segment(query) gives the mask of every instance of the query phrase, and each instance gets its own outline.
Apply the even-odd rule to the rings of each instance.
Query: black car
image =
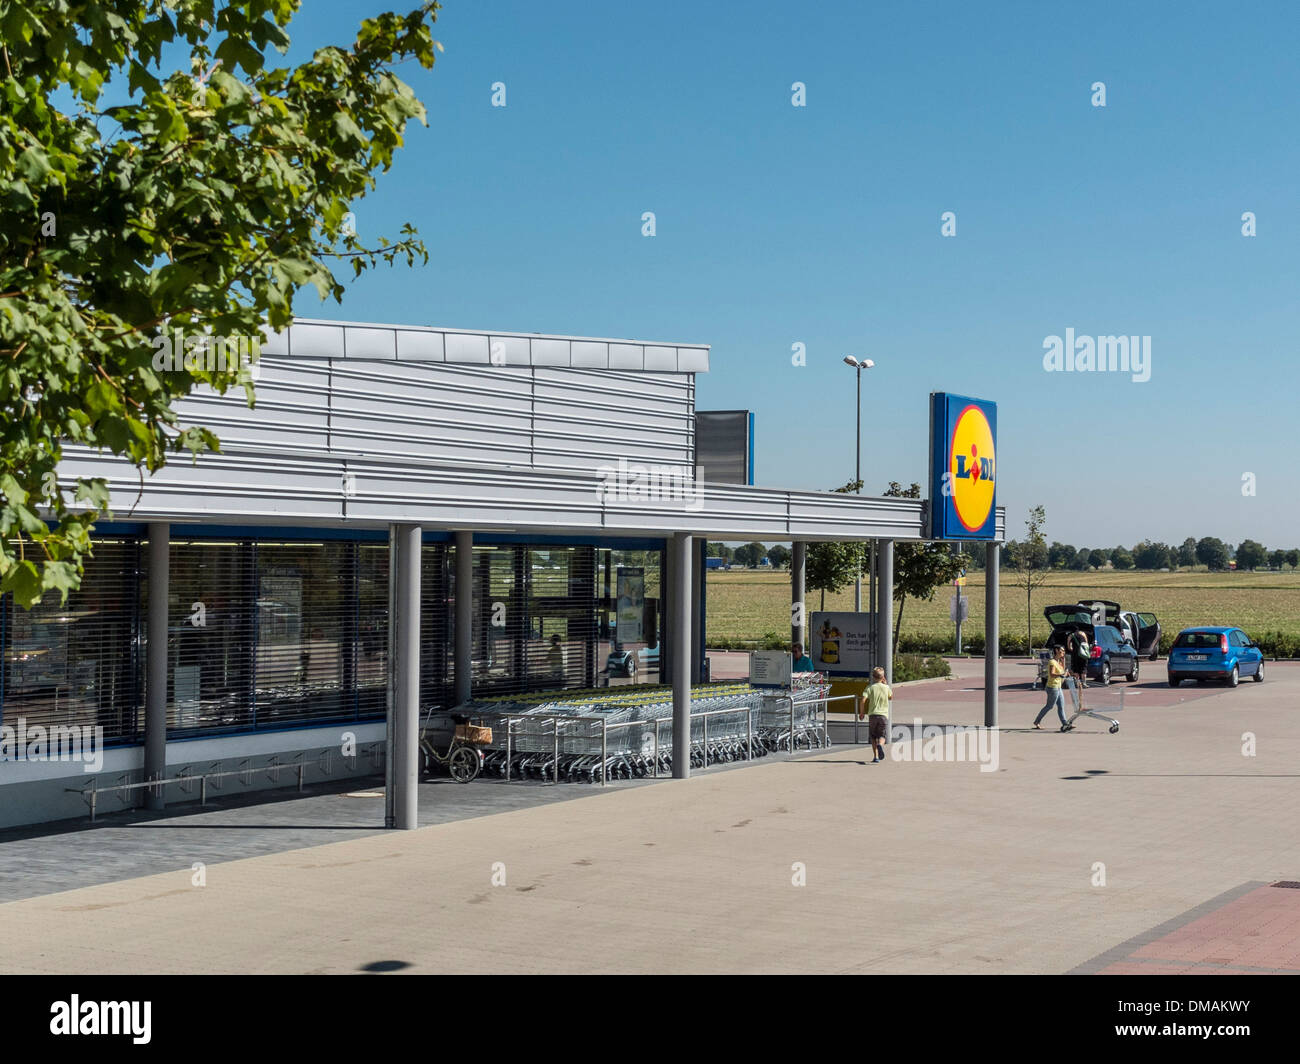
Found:
[[[1109,685],[1112,675],[1122,676],[1132,683],[1139,678],[1139,654],[1132,644],[1123,639],[1118,629],[1110,625],[1094,625],[1088,608],[1075,604],[1068,606],[1049,606],[1044,611],[1045,616],[1054,627],[1047,641],[1047,648],[1050,653],[1059,645],[1068,647],[1068,638],[1074,631],[1082,631],[1087,638],[1091,652],[1086,674],[1087,678],[1097,680],[1104,686]]]

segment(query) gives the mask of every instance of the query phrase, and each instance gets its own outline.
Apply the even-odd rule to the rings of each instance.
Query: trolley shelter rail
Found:
[[[119,777],[117,781],[102,786],[94,777],[86,788],[74,787],[65,788],[66,792],[80,794],[89,807],[89,819],[93,823],[97,817],[99,797],[103,795],[113,795],[124,802],[127,792],[145,789],[161,795],[166,787],[178,784],[184,792],[193,793],[193,783],[198,783],[200,806],[206,806],[210,781],[218,781],[239,776],[246,785],[252,785],[254,774],[265,772],[271,782],[279,783],[279,772],[292,771],[297,775],[296,785],[299,792],[304,791],[306,771],[310,766],[301,753],[295,761],[281,763],[274,755],[264,765],[252,765],[250,759],[244,759],[238,769],[224,770],[219,767],[223,762],[213,762],[218,768],[202,773],[183,772],[175,776],[126,782],[128,774]],[[326,748],[314,761],[326,777],[332,773],[330,757],[335,753],[334,748]],[[372,767],[379,767],[382,763],[381,742],[364,744],[366,754],[371,760]],[[340,755],[343,760],[355,763],[362,755],[360,747],[354,756]],[[211,790],[221,790],[221,784],[215,783]]]
[[[629,705],[606,698],[603,705],[592,700],[571,705],[549,703],[517,709],[513,704],[464,704],[453,711],[457,718],[467,717],[492,727],[493,741],[484,748],[484,772],[505,780],[534,779],[608,784],[609,779],[656,778],[671,771],[673,755],[671,705],[660,698]],[[701,706],[690,715],[690,760],[693,767],[753,759],[775,752],[830,746],[827,728],[827,703],[851,696],[828,697],[823,686],[789,694],[774,695],[751,689],[695,699]]]
[[[583,699],[570,704],[553,701],[514,710],[500,704],[465,704],[453,712],[492,725],[493,741],[484,747],[484,770],[507,781],[530,778],[607,784],[610,779],[657,778],[671,771],[673,755],[671,702],[650,692],[620,700]],[[738,685],[721,689],[696,700],[702,707],[690,714],[690,760],[693,767],[706,768],[713,764],[753,760],[771,753],[830,747],[827,716],[829,703],[855,699],[853,695],[830,697],[826,685],[810,684],[792,694],[772,694]],[[300,759],[282,764],[273,757],[265,764],[256,766],[246,759],[238,769],[226,770],[216,761],[212,771],[133,781],[123,776],[105,786],[93,778],[87,787],[65,789],[82,795],[94,823],[102,795],[114,795],[124,802],[129,791],[146,790],[159,793],[172,784],[191,794],[197,783],[200,806],[206,805],[209,790],[221,790],[219,781],[238,776],[250,786],[256,773],[265,772],[274,783],[285,770],[296,774],[297,790],[303,791],[309,762]],[[382,762],[382,742],[365,744],[356,756]],[[328,759],[334,751],[326,750],[317,760],[326,776],[331,771]]]

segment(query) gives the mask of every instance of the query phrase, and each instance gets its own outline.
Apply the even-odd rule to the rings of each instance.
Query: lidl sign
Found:
[[[931,393],[930,504],[931,538],[953,540],[990,540],[995,538],[997,466],[996,461],[996,403],[948,393]]]

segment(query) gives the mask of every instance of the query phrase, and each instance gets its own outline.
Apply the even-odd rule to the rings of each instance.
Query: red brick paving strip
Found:
[[[1148,975],[1187,974],[1300,974],[1300,890],[1264,884],[1247,884],[1106,953],[1075,970],[1075,974]]]

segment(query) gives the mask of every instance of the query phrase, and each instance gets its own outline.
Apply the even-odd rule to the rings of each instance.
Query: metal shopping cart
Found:
[[[1073,677],[1068,677],[1065,682],[1065,686],[1069,689],[1074,711],[1067,722],[1064,730],[1073,728],[1075,721],[1081,716],[1085,716],[1110,724],[1109,732],[1113,734],[1119,732],[1120,726],[1118,721],[1098,711],[1105,710],[1109,712],[1119,712],[1123,710],[1125,689],[1118,689],[1119,702],[1118,706],[1093,706],[1087,709],[1082,708],[1080,694]]]

